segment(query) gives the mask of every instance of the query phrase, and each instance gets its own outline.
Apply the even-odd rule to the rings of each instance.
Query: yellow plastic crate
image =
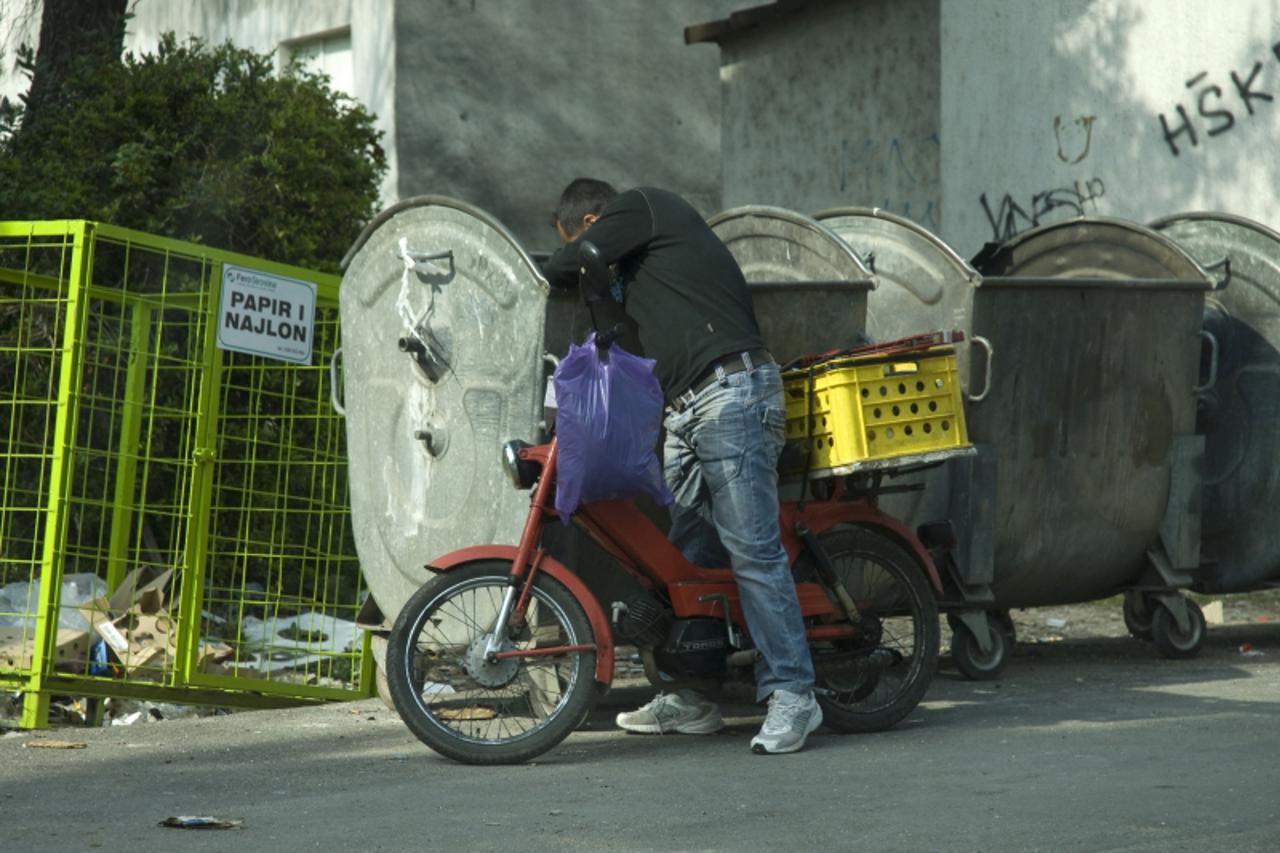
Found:
[[[788,454],[783,471],[787,473],[801,473],[806,469],[805,445],[813,451],[807,466],[811,476],[844,474],[863,468],[891,467],[881,462],[909,457],[944,458],[949,450],[969,448],[954,347],[938,346],[918,353],[874,353],[858,356],[844,356],[784,373],[788,443],[802,452]],[[812,410],[808,398],[812,387]]]

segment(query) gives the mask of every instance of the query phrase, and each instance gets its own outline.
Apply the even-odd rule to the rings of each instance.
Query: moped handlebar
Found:
[[[615,325],[610,329],[603,332],[597,331],[595,342],[598,352],[603,355],[608,350],[611,345],[621,337],[624,332],[624,326],[620,323]]]
[[[579,243],[578,253],[579,275],[579,288],[584,302],[587,306],[596,336],[595,341],[599,355],[603,357],[608,349],[624,332],[623,324],[616,324],[605,332],[600,329],[594,310],[595,304],[606,300],[610,285],[611,276],[608,265],[604,261],[598,248],[589,241],[584,240]]]
[[[584,302],[589,306],[606,300],[610,285],[610,275],[608,266],[604,261],[598,248],[592,242],[583,240],[579,245],[578,253],[579,275],[579,286]]]

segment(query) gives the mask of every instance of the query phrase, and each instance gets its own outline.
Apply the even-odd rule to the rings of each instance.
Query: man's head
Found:
[[[566,243],[576,239],[597,220],[603,208],[618,194],[614,187],[604,181],[588,178],[577,178],[568,185],[562,193],[553,215],[554,225],[561,240]]]

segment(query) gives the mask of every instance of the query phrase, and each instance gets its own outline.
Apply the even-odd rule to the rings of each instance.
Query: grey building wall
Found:
[[[774,203],[808,212],[837,204],[883,207],[930,228],[964,255],[974,255],[986,241],[1007,238],[1042,224],[1082,214],[1121,216],[1143,222],[1184,210],[1211,209],[1241,215],[1280,228],[1280,160],[1269,154],[1280,131],[1280,3],[1275,0],[898,0],[815,0],[772,4],[745,28],[721,27],[725,204]]]
[[[621,187],[652,183],[684,193],[707,215],[720,208],[718,53],[714,45],[684,45],[684,26],[726,13],[739,2],[663,0],[540,2],[536,0],[396,0],[396,144],[399,154],[398,195],[445,194],[466,200],[498,216],[529,249],[548,249],[556,242],[547,220],[562,188],[581,174],[605,179]]]
[[[1280,228],[1280,202],[1274,190],[1280,180],[1280,161],[1273,154],[1280,131],[1280,4],[1273,0],[1062,0],[1051,3],[1025,3],[1014,0],[943,0],[941,22],[944,237],[964,252],[1042,224],[1082,213],[1119,216],[1142,222],[1192,209],[1228,211]]]
[[[937,20],[939,0],[864,0],[813,4],[782,13],[756,27],[723,37],[720,75],[724,113],[721,140],[725,207],[751,203],[779,205],[810,213],[823,208],[846,205],[882,207],[937,229],[941,221],[939,132],[940,60]]]

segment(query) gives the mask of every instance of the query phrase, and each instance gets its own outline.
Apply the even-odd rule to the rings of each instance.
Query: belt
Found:
[[[729,375],[751,370],[759,366],[772,363],[773,359],[769,351],[762,348],[730,354],[715,361],[699,376],[686,391],[672,398],[670,408],[677,412],[682,412],[692,404],[696,396],[704,390]]]

